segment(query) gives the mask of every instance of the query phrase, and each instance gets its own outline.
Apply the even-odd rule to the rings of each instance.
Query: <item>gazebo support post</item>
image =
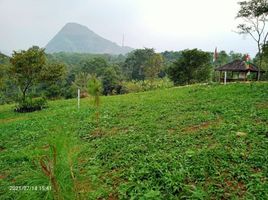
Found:
[[[224,74],[224,83],[226,86],[227,78],[227,71],[225,71]]]

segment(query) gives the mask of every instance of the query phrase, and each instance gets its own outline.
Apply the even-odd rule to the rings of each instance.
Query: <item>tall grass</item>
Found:
[[[46,197],[49,199],[61,200],[66,199],[81,199],[82,195],[80,191],[81,189],[81,185],[79,179],[79,174],[78,157],[82,147],[78,145],[78,141],[76,137],[69,133],[70,134],[61,134],[50,137],[47,145],[43,146],[38,150],[34,159],[35,167],[34,175],[33,180],[31,184],[34,185],[50,186],[51,190],[47,191]]]

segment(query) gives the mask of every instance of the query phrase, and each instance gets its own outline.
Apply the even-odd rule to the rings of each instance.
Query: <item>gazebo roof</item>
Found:
[[[240,60],[236,60],[232,62],[225,65],[219,67],[214,70],[221,71],[225,71],[242,72],[247,72],[249,71],[254,72],[258,72],[258,67],[255,65],[251,63],[250,63],[248,67],[246,63],[247,62]]]

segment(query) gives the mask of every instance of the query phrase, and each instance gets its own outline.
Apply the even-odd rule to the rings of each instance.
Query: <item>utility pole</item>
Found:
[[[122,42],[122,47],[124,47],[124,45],[125,35],[123,33]]]

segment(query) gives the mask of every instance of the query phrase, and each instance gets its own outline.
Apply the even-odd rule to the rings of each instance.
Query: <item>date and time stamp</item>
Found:
[[[49,191],[51,190],[51,186],[33,186],[17,185],[12,185],[14,186],[9,186],[9,190],[12,191]]]

